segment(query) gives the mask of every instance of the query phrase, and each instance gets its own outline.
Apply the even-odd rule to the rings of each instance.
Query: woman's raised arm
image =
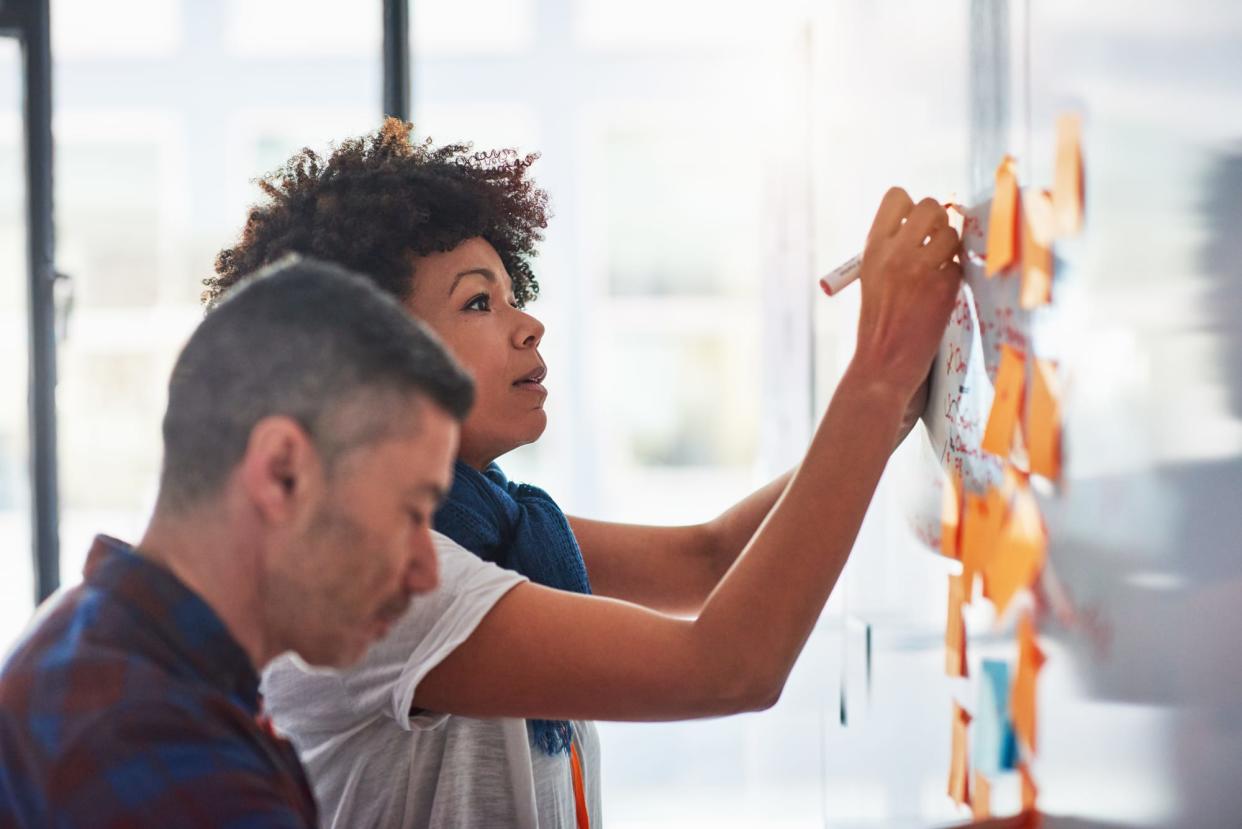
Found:
[[[617,600],[559,592],[531,584],[518,585],[496,604],[472,635],[424,679],[415,694],[414,707],[464,715],[631,720],[683,719],[765,708],[775,702],[847,559],[867,507],[889,455],[904,409],[926,374],[957,292],[962,270],[952,261],[958,241],[941,207],[929,198],[915,207],[903,190],[888,192],[873,224],[863,263],[863,296],[857,349],[802,463],[776,504],[694,620],[679,619]]]

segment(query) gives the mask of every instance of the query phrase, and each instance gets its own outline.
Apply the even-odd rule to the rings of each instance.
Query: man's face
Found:
[[[406,304],[411,313],[432,328],[475,381],[475,403],[461,430],[461,459],[478,469],[516,447],[536,441],[548,424],[544,408],[546,366],[538,350],[545,328],[536,318],[515,307],[511,279],[495,250],[487,241],[477,238],[465,241],[452,250],[415,259],[413,291]]]
[[[407,608],[413,594],[431,590],[438,584],[438,566],[431,535],[431,517],[450,486],[458,436],[458,422],[437,406],[426,401],[416,405],[415,425],[379,440],[348,450],[336,460],[312,514],[294,541],[293,554],[279,557],[287,564],[271,579],[269,617],[281,632],[282,643],[312,665],[342,666],[355,663]]]

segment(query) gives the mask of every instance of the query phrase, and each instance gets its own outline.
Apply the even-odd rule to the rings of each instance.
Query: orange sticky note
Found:
[[[956,559],[960,558],[960,538],[963,485],[961,475],[952,471],[945,480],[942,503],[942,520],[941,551],[947,557]]]
[[[1060,397],[1055,365],[1051,362],[1037,359],[1033,362],[1024,428],[1024,436],[1029,456],[1031,472],[1055,481],[1059,480],[1061,473],[1061,430]]]
[[[972,717],[961,706],[953,702],[952,750],[948,788],[948,794],[958,806],[970,803],[969,769],[967,751],[967,729]]]
[[[1054,222],[1052,202],[1048,193],[1041,189],[1026,192],[1022,198],[1021,247],[1022,280],[1019,299],[1022,308],[1029,309],[1048,304],[1051,300],[1053,269],[1052,243]]]
[[[1022,811],[1028,811],[1033,810],[1036,805],[1038,789],[1032,776],[1027,763],[1022,763],[1018,766],[1021,779],[1021,795]]]
[[[945,644],[945,665],[946,675],[952,677],[966,677],[968,673],[966,648],[967,642],[962,612],[963,606],[966,600],[966,592],[962,576],[950,576],[949,581],[949,589]]]
[[[996,376],[994,397],[981,445],[982,449],[1003,458],[1009,457],[1023,396],[1025,377],[1025,353],[1006,344],[1002,344],[1000,360]]]
[[[964,500],[963,524],[960,550],[963,567],[962,575],[965,599],[968,604],[972,598],[974,575],[984,570],[994,551],[1005,514],[1005,501],[999,490],[993,487],[983,496],[966,493]]]
[[[1034,494],[1024,485],[1017,490],[999,536],[996,553],[989,559],[985,571],[986,595],[995,604],[997,615],[1002,614],[1017,591],[1032,584],[1043,566],[1046,552],[1046,533]]]
[[[1068,114],[1058,117],[1054,187],[1052,199],[1055,217],[1055,230],[1058,235],[1073,235],[1081,229],[1084,203],[1084,174],[1081,150],[1081,120],[1078,115]]]
[[[989,216],[985,274],[990,277],[1012,264],[1016,260],[1019,210],[1018,187],[1013,157],[1006,155],[998,167],[995,176],[995,186]]]
[[[971,795],[972,817],[976,820],[986,819],[991,816],[990,807],[990,783],[986,777],[976,769],[974,773]]]
[[[1033,625],[1028,614],[1020,620],[1018,630],[1019,660],[1011,692],[1011,708],[1015,733],[1020,741],[1024,741],[1033,754],[1036,749],[1036,680],[1046,658],[1037,643]]]

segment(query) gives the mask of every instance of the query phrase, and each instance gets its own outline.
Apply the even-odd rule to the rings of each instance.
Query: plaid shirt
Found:
[[[94,541],[85,569],[85,581],[48,604],[0,670],[0,827],[308,827],[316,824],[316,808],[304,772],[290,744],[276,737],[260,713],[258,678],[249,658],[208,605],[165,569],[137,555],[127,544],[101,536]]]

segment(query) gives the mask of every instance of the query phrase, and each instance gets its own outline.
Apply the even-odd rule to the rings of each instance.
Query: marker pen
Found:
[[[819,283],[826,295],[833,296],[858,278],[861,270],[862,254],[858,254],[842,264],[820,279]]]

